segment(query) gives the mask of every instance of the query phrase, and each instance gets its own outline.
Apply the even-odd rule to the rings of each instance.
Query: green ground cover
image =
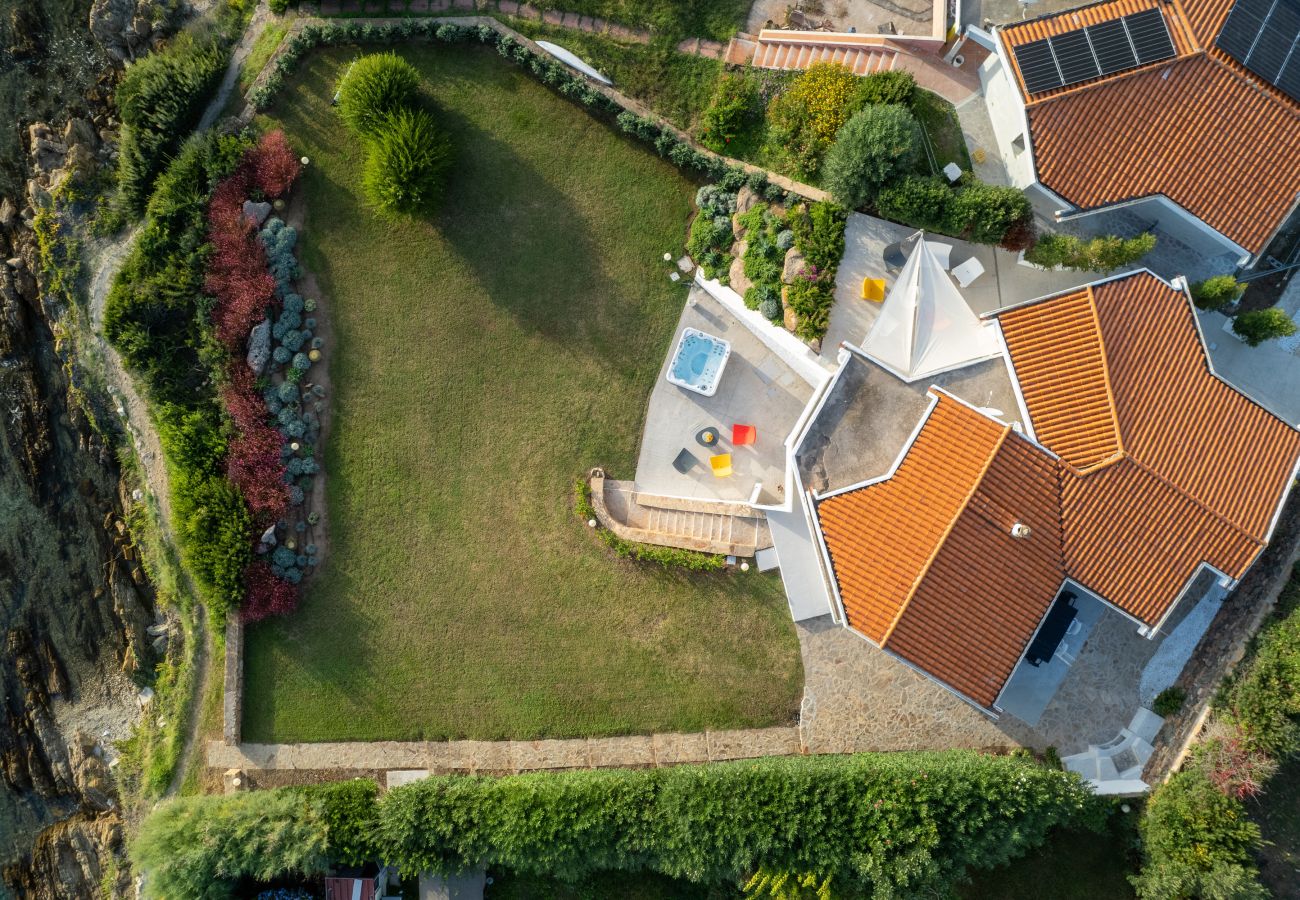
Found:
[[[245,94],[288,32],[288,25],[281,21],[273,20],[268,22],[254,42],[244,62],[239,75],[239,95]]]
[[[1116,811],[1110,817],[1102,834],[1084,830],[1062,830],[1054,832],[1042,847],[1005,866],[990,870],[971,872],[972,880],[957,891],[961,900],[1042,900],[1124,900],[1135,897],[1135,892],[1127,877],[1137,872],[1136,810],[1128,815]]]
[[[325,452],[331,536],[322,571],[294,616],[248,630],[244,736],[253,741],[563,736],[764,725],[790,720],[797,706],[802,665],[778,579],[762,576],[689,575],[617,560],[575,521],[572,478],[598,463],[616,477],[631,475],[646,402],[686,294],[667,280],[661,255],[680,247],[695,188],[666,163],[486,51],[475,48],[411,45],[399,51],[422,71],[427,98],[453,139],[457,158],[441,213],[433,222],[384,222],[362,206],[359,181],[363,152],[329,108],[336,77],[358,51],[344,47],[312,54],[287,84],[263,124],[283,126],[292,144],[311,159],[298,189],[307,200],[302,259],[317,277],[337,341],[328,356],[334,418]]]
[[[681,128],[689,131],[695,128],[703,111],[708,105],[716,83],[723,70],[721,61],[680,53],[668,47],[619,41],[606,37],[510,17],[502,17],[510,26],[531,39],[552,41],[575,53],[610,78],[621,92],[645,104]]]

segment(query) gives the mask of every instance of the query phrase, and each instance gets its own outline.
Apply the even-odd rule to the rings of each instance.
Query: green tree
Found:
[[[835,199],[848,208],[859,208],[871,202],[885,184],[912,167],[916,162],[919,146],[919,130],[915,119],[909,110],[899,105],[877,105],[866,107],[853,115],[839,132],[824,164],[824,183]]]
[[[953,227],[953,233],[978,243],[995,244],[1001,242],[1009,230],[1029,221],[1033,214],[1028,198],[1018,189],[975,182],[961,188],[956,192],[947,218]]]
[[[1182,771],[1152,793],[1139,828],[1143,841],[1144,867],[1132,880],[1142,900],[1169,900],[1173,898],[1203,898],[1207,900],[1254,900],[1268,895],[1255,880],[1252,852],[1261,839],[1259,829],[1247,816],[1243,803],[1222,793],[1199,771]]]
[[[1290,317],[1282,310],[1276,307],[1244,312],[1234,318],[1232,327],[1234,332],[1252,347],[1271,339],[1286,337],[1296,333],[1297,327]]]
[[[370,202],[380,211],[387,214],[417,214],[431,208],[441,196],[446,176],[451,164],[451,144],[426,110],[400,109],[387,117],[371,142],[362,175],[362,186]]]
[[[725,73],[718,81],[709,104],[703,113],[699,133],[700,143],[716,152],[725,153],[747,123],[760,108],[758,92],[755,83],[743,73]]]
[[[907,176],[883,187],[876,198],[876,211],[883,217],[920,229],[949,232],[951,228],[950,208],[955,194],[946,183],[932,177]]]
[[[848,68],[838,63],[825,62],[815,64],[796,77],[786,89],[774,97],[768,108],[768,147],[798,177],[812,177],[818,172],[824,157],[842,127],[862,105],[859,78]]]
[[[169,900],[220,900],[231,896],[234,883],[244,876],[264,880],[292,874],[317,875],[326,872],[327,825],[321,800],[293,791],[258,791],[226,796],[200,796],[171,800],[159,806],[143,823],[130,851],[136,869],[144,874],[145,897]]]
[[[1210,277],[1202,281],[1195,282],[1190,285],[1190,293],[1195,304],[1202,309],[1219,309],[1237,301],[1246,289],[1246,285],[1238,283],[1232,275],[1223,274]]]
[[[374,137],[386,128],[389,117],[412,104],[419,85],[419,74],[410,63],[391,52],[369,54],[361,57],[345,71],[338,88],[340,116],[353,131],[365,137]]]

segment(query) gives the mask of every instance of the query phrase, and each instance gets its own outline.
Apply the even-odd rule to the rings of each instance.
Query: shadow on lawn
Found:
[[[557,341],[597,354],[606,363],[620,364],[626,352],[622,345],[626,328],[637,323],[637,316],[621,314],[620,287],[606,271],[592,226],[568,195],[550,182],[545,173],[519,155],[515,149],[454,110],[439,108],[435,115],[451,135],[458,154],[446,195],[432,221],[452,249],[470,268],[495,305],[507,310],[522,326]]]

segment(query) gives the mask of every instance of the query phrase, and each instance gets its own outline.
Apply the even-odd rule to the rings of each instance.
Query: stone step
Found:
[[[762,518],[762,513],[744,503],[671,497],[633,490],[632,499],[638,505],[649,508],[719,515]]]

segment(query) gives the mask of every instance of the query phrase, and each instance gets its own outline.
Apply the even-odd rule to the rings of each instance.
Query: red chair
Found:
[[[756,430],[755,426],[744,424],[733,424],[732,433],[732,444],[735,446],[742,446],[755,444],[756,440]]]

